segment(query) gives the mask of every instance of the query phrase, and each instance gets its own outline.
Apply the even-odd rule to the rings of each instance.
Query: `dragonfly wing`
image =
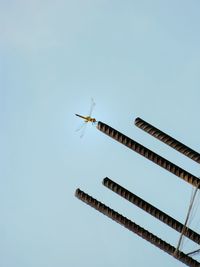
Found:
[[[88,115],[90,118],[95,105],[97,104],[95,103],[93,98],[91,98],[91,102],[90,111],[89,111]]]
[[[82,129],[86,126],[87,122],[85,122],[83,123],[82,124],[77,130],[76,128],[76,132],[80,131]]]
[[[76,132],[81,131],[80,137],[81,139],[84,135],[87,124],[87,122],[84,122],[76,131]]]
[[[84,136],[86,128],[87,123],[85,123],[82,128],[81,131],[80,139],[81,138]]]

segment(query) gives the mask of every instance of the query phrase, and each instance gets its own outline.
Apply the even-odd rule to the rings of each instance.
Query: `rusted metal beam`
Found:
[[[180,233],[183,231],[183,235],[190,239],[198,244],[200,244],[200,235],[191,229],[187,227],[184,227],[184,225],[167,214],[152,205],[136,195],[126,189],[110,179],[106,177],[106,178],[103,179],[103,185],[127,200],[133,204],[137,206],[156,218],[158,219]]]
[[[200,182],[199,178],[190,173],[178,166],[166,159],[140,144],[123,134],[110,126],[105,124],[105,123],[99,121],[97,125],[97,128],[104,133],[119,142],[148,159],[165,169],[194,186],[200,188]]]
[[[97,210],[123,226],[134,233],[138,235],[147,241],[164,251],[186,265],[192,267],[199,267],[200,263],[188,256],[184,253],[180,251],[176,251],[175,247],[172,246],[158,237],[149,232],[132,221],[123,216],[94,198],[79,189],[77,189],[75,193],[75,196],[79,199]]]
[[[138,117],[138,118],[135,119],[135,125],[149,134],[161,141],[170,146],[181,153],[200,164],[200,154],[174,138],[155,127],[147,122]]]

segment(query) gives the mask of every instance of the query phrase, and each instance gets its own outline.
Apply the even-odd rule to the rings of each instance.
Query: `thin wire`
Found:
[[[200,196],[200,191],[198,191],[195,198],[194,202],[192,206],[191,215],[189,217],[187,227],[190,227],[192,222],[194,219],[197,213],[197,211],[199,208],[200,202],[199,204]],[[183,243],[184,241],[184,246],[188,245],[189,239],[185,238],[185,237],[184,235],[182,241],[182,245],[183,247]],[[192,203],[192,197],[193,197],[195,192],[195,188],[192,188],[190,200],[190,203]],[[198,220],[198,221],[195,225],[195,226],[199,224],[200,220]]]
[[[189,219],[188,217],[187,227],[190,227],[191,223],[194,218],[194,208],[196,204],[196,201],[194,201],[193,206],[192,203],[192,199],[194,195],[195,191],[195,190],[196,189],[192,188],[190,199],[190,203],[189,205],[192,205],[191,211],[190,214]],[[182,249],[184,244],[185,247],[188,243],[190,241],[184,237],[186,236],[183,236],[182,239],[182,243],[180,246]]]
[[[192,209],[192,215],[190,216],[189,223],[187,224],[191,224],[194,219],[194,218],[196,215],[197,211],[199,208],[199,203],[200,205],[199,201],[200,195],[200,193],[199,190],[196,196],[196,199]]]
[[[189,228],[190,223],[191,225],[192,220],[194,217],[193,215],[195,203],[193,203],[190,215],[188,221],[187,225]],[[188,205],[191,205],[193,196],[194,196],[195,190],[195,189],[196,188],[192,187],[190,198],[190,202],[189,202],[190,204]],[[189,240],[185,238],[184,237],[183,235],[182,240],[182,245],[179,246],[182,247],[183,247],[183,242],[186,247],[186,243],[187,244]]]
[[[197,249],[197,250],[187,253],[188,257],[190,255],[194,255],[200,252],[200,249]]]
[[[198,190],[198,186],[197,188],[196,186],[195,191],[190,202],[187,214],[185,221],[184,226],[181,233],[178,243],[177,247],[174,253],[176,254],[178,252],[182,241],[183,235],[187,227],[188,219],[189,221],[190,214],[192,210],[193,204]]]

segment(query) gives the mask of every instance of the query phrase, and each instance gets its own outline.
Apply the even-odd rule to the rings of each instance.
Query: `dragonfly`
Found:
[[[96,119],[91,117],[93,110],[96,104],[95,103],[93,99],[92,97],[91,101],[90,112],[89,110],[88,116],[83,116],[78,114],[74,114],[80,118],[84,119],[84,123],[81,125],[82,126],[75,131],[79,131],[82,130],[81,133],[80,137],[82,138],[84,135],[87,123],[90,122],[93,124],[95,124],[97,122]]]

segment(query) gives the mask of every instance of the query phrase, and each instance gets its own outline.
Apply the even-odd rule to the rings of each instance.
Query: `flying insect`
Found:
[[[83,119],[84,119],[84,123],[81,125],[82,126],[75,131],[83,130],[81,132],[81,133],[80,137],[84,137],[82,136],[84,135],[87,123],[90,122],[93,124],[95,124],[97,122],[96,119],[91,117],[91,115],[95,105],[95,101],[94,103],[93,97],[91,100],[91,104],[89,114],[88,116],[83,116],[78,114],[74,114],[77,116]]]

